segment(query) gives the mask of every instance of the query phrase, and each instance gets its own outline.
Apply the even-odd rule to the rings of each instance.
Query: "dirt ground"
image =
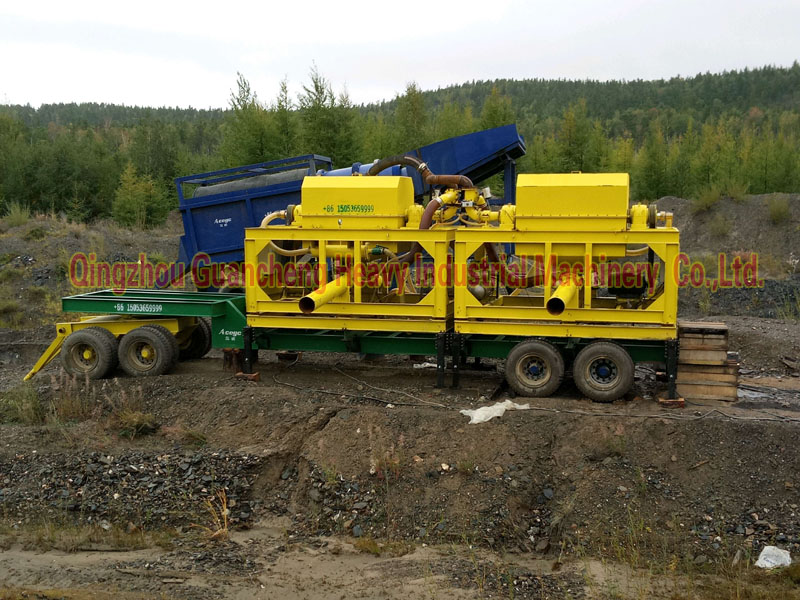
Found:
[[[800,575],[789,570],[766,573],[752,566],[764,545],[777,545],[800,557],[800,372],[800,320],[693,313],[692,317],[728,322],[732,348],[741,354],[741,385],[737,403],[690,403],[683,409],[661,409],[654,397],[663,389],[651,369],[638,369],[635,393],[610,405],[587,402],[569,382],[551,399],[510,398],[497,367],[464,371],[459,390],[433,388],[435,373],[402,356],[369,360],[358,356],[306,353],[290,362],[262,350],[258,362],[261,382],[240,381],[222,367],[221,353],[179,364],[170,375],[135,380],[124,376],[92,383],[69,381],[53,363],[26,388],[19,383],[52,336],[47,303],[28,298],[34,268],[50,268],[52,254],[20,241],[24,234],[4,233],[16,254],[3,268],[15,268],[5,293],[31,305],[0,330],[0,398],[24,409],[0,425],[0,598],[557,598],[800,598]],[[529,406],[476,426],[458,411],[509,399]],[[178,228],[157,234],[164,255],[175,242]],[[14,266],[20,252],[35,259],[38,266]],[[109,229],[106,248],[124,247]],[[49,294],[61,293],[58,282],[43,280]]]

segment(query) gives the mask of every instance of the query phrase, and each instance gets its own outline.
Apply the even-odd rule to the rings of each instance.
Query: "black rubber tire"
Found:
[[[190,335],[188,340],[181,346],[179,354],[180,360],[199,359],[206,355],[210,350],[212,346],[212,332],[210,322],[204,318],[198,318],[196,326]]]
[[[100,379],[106,376],[115,368],[117,361],[117,349],[116,338],[107,330],[100,327],[90,327],[73,332],[67,337],[60,350],[62,366],[69,375],[83,378]],[[83,357],[83,353],[86,349],[93,351],[93,356],[90,360]]]
[[[94,327],[90,329],[96,329],[100,335],[106,336],[113,349],[112,366],[111,366],[107,375],[116,370],[119,365],[118,350],[119,341],[115,335],[110,331],[101,327]]]
[[[177,341],[166,329],[168,336],[162,331],[163,327],[150,325],[137,328],[124,335],[119,345],[119,362],[124,371],[133,377],[159,375],[166,373],[173,367],[175,362]],[[142,356],[142,349],[154,353],[152,357]]]
[[[166,328],[160,325],[153,324],[151,325],[143,326],[159,332],[172,347],[173,355],[173,366],[179,362],[180,352],[179,344],[176,337]]]
[[[519,395],[531,397],[544,397],[552,395],[562,383],[565,369],[563,358],[558,350],[553,345],[546,341],[537,339],[531,339],[518,343],[509,353],[505,362],[505,377],[510,387]],[[535,375],[531,376],[532,369],[536,369]]]
[[[578,389],[587,397],[594,401],[607,403],[612,402],[622,397],[632,388],[634,381],[634,363],[627,351],[615,342],[599,341],[590,344],[579,352],[573,364],[573,378]],[[598,373],[597,369],[604,367],[610,371],[607,376],[602,372]]]

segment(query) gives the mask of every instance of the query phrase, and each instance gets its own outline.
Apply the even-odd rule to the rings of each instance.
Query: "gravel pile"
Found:
[[[141,451],[126,451],[108,455],[96,452],[75,454],[39,454],[35,452],[0,458],[0,508],[7,517],[26,522],[43,514],[54,514],[65,510],[77,516],[80,521],[105,525],[112,523],[125,525],[129,522],[144,526],[186,525],[205,512],[204,501],[221,489],[225,490],[232,524],[245,523],[251,520],[259,502],[249,497],[249,492],[259,460],[255,457],[229,452],[154,453]]]

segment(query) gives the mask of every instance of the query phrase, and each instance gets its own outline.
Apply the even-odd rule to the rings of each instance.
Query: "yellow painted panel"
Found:
[[[386,229],[404,227],[407,209],[414,203],[412,179],[406,177],[383,176],[379,177],[305,177],[302,189],[302,223],[304,228],[318,228],[341,229],[366,228]]]
[[[627,173],[579,174],[520,174],[517,181],[516,224],[518,230],[556,231],[568,228],[573,231],[621,231],[626,228],[629,194],[629,177]]]

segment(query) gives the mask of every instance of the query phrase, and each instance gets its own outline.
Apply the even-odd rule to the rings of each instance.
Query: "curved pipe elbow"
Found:
[[[261,221],[260,228],[265,228],[273,221],[279,218],[286,220],[287,214],[287,210],[279,210],[266,215]]]
[[[468,177],[461,175],[437,175],[433,173],[425,163],[416,157],[408,155],[396,155],[379,160],[373,164],[367,172],[367,176],[373,176],[377,175],[382,171],[393,166],[401,165],[413,167],[418,171],[425,182],[429,185],[443,185],[451,187],[471,188],[475,186]]]

